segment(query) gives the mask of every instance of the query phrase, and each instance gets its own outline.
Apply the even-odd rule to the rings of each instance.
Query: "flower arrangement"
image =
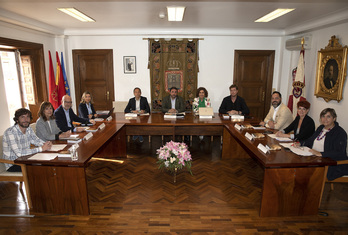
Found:
[[[159,164],[159,169],[166,168],[167,168],[172,172],[176,172],[177,169],[181,169],[185,166],[192,176],[191,167],[191,159],[192,161],[191,155],[186,144],[172,141],[171,141],[169,142],[168,142],[162,147],[158,149],[157,150],[158,159],[157,163]]]

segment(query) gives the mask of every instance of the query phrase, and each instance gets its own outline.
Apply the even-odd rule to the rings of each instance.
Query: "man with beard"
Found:
[[[329,66],[328,75],[324,80],[325,87],[328,89],[330,89],[334,87],[336,83],[336,79],[332,76],[334,76],[334,67],[335,66],[331,65]]]
[[[15,116],[13,119],[15,122],[14,126],[11,127],[6,130],[3,137],[3,158],[9,160],[13,161],[19,157],[37,153],[51,149],[52,143],[49,141],[45,142],[38,138],[30,126],[30,122],[32,119],[32,114],[28,109],[22,108],[15,111]],[[5,163],[6,169],[9,172],[21,172],[21,167],[17,165],[9,164]],[[30,148],[31,144],[37,146],[39,146],[35,148]]]
[[[291,124],[293,120],[292,114],[288,107],[282,103],[282,101],[281,94],[277,91],[272,92],[272,96],[271,100],[272,106],[269,111],[266,117],[263,122],[261,120],[260,125],[273,129],[276,129],[281,130],[285,128]]]
[[[183,98],[179,96],[178,95],[178,89],[175,87],[171,87],[170,90],[170,95],[163,98],[162,103],[162,112],[165,113],[169,112],[170,113],[178,113],[183,112],[185,111],[185,107]]]
[[[227,113],[231,115],[237,114],[242,115],[248,115],[249,113],[249,109],[245,101],[242,97],[238,96],[238,86],[233,84],[229,87],[230,91],[230,96],[225,97],[222,102],[219,109],[219,113],[225,114]]]

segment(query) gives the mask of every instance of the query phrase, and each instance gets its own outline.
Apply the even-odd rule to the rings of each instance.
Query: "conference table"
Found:
[[[87,185],[86,169],[92,157],[103,158],[127,157],[127,136],[134,135],[169,135],[174,140],[176,136],[193,135],[223,136],[221,158],[225,159],[242,158],[253,158],[264,170],[264,175],[261,201],[260,206],[260,216],[283,216],[312,215],[317,214],[325,179],[325,166],[336,165],[336,162],[328,158],[321,158],[312,156],[306,157],[301,157],[283,149],[264,153],[257,148],[258,143],[269,144],[277,144],[277,141],[267,136],[263,138],[250,140],[245,137],[245,132],[263,132],[262,130],[244,129],[239,130],[235,128],[235,123],[256,125],[260,121],[250,117],[240,120],[232,120],[216,113],[213,118],[206,118],[202,119],[188,112],[184,117],[166,119],[162,113],[153,113],[149,115],[139,116],[132,118],[125,117],[124,113],[114,113],[111,121],[103,121],[105,128],[97,130],[90,139],[81,141],[77,150],[79,158],[75,162],[67,158],[57,158],[48,161],[36,160],[30,160],[31,155],[18,158],[14,162],[26,165],[30,194],[32,205],[31,211],[39,213],[71,214],[86,215],[90,214]],[[58,144],[66,143],[66,141],[53,141]],[[85,137],[85,132],[79,134],[81,138]],[[102,123],[98,122],[94,129]],[[68,144],[67,149],[72,145]]]

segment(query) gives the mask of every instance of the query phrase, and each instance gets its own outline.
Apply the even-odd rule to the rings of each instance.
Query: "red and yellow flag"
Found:
[[[61,105],[61,102],[62,98],[66,93],[64,82],[64,79],[62,70],[59,58],[58,52],[56,52],[57,67],[56,72],[56,81],[55,81],[57,86],[58,98],[58,105]]]
[[[56,85],[54,73],[52,60],[50,51],[48,51],[49,53],[49,102],[51,102],[54,108],[54,109],[58,108],[59,104],[58,103],[58,96],[57,85]]]

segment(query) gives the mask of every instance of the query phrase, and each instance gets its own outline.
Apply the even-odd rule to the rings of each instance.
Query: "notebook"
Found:
[[[199,115],[202,116],[212,116],[214,115],[213,108],[211,107],[200,107],[199,110]]]

